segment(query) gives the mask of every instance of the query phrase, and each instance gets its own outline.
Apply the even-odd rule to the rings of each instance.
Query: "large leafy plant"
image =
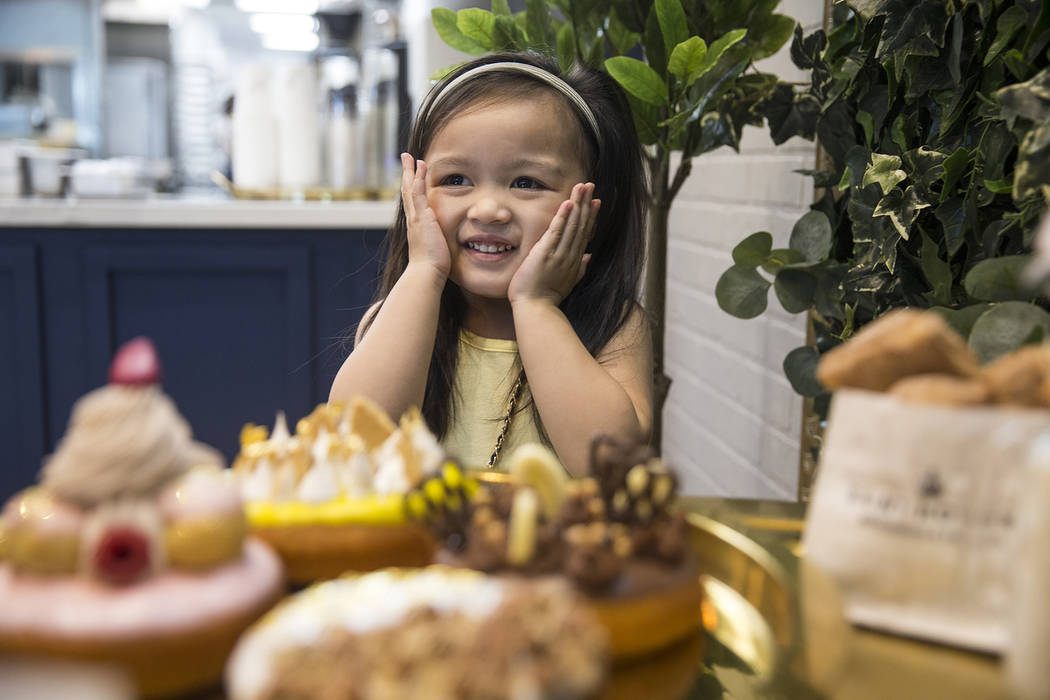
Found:
[[[555,57],[564,68],[578,61],[606,71],[626,90],[640,140],[646,145],[650,185],[650,225],[647,255],[645,302],[653,322],[656,399],[653,444],[660,445],[660,414],[671,381],[664,373],[664,330],[668,215],[672,202],[691,172],[692,158],[722,146],[738,149],[743,126],[763,124],[760,106],[776,94],[778,79],[754,69],[754,62],[775,53],[790,38],[796,22],[774,11],[780,0],[526,0],[524,12],[512,13],[506,0],[493,0],[491,12],[480,8],[432,10],[433,23],[442,39],[454,48],[472,55],[502,50],[535,51]]]
[[[819,354],[852,335],[861,326],[893,307],[933,308],[945,316],[985,362],[1024,343],[1042,341],[1050,327],[1045,301],[1023,283],[1022,271],[1028,259],[1036,223],[1050,196],[1050,3],[1033,0],[846,0],[835,5],[835,29],[804,36],[797,30],[790,51],[796,66],[811,70],[811,83],[800,90],[781,84],[763,107],[774,139],[779,143],[795,135],[818,139],[826,155],[824,168],[808,171],[822,195],[792,229],[788,248],[773,249],[771,234],[762,231],[746,237],[733,251],[733,265],[721,277],[715,291],[721,308],[736,316],[749,319],[765,311],[769,287],[787,312],[809,312],[816,343],[790,352],[783,367],[794,388],[803,395],[825,397],[813,374]]]

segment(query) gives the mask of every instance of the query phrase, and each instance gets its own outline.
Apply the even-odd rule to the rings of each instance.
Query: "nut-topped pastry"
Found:
[[[134,678],[142,695],[168,695],[216,682],[237,634],[275,601],[284,588],[280,562],[268,546],[246,537],[247,527],[238,489],[213,449],[193,442],[189,426],[159,386],[160,366],[153,343],[141,337],[121,347],[111,366],[108,384],[85,395],[75,404],[68,429],[42,470],[40,484],[15,495],[4,507],[0,524],[0,653],[42,655],[119,664]]]
[[[389,569],[318,583],[286,600],[244,635],[230,659],[226,675],[228,695],[234,700],[276,700],[280,698],[352,698],[367,700],[390,698],[496,699],[527,698],[573,699],[594,697],[605,676],[606,652],[604,632],[575,592],[563,580],[517,581],[433,565],[424,569]]]
[[[348,405],[324,403],[298,422],[292,435],[283,413],[279,413],[272,433],[250,423],[241,431],[241,450],[234,463],[252,530],[278,550],[285,562],[288,580],[300,584],[336,577],[347,571],[362,571],[391,566],[408,566],[429,564],[434,548],[433,540],[425,530],[404,517],[404,494],[428,471],[436,470],[444,461],[444,452],[416,409],[408,411],[396,425],[378,406],[363,397],[355,397]]]
[[[613,657],[622,659],[652,652],[698,631],[702,590],[696,563],[686,547],[686,524],[683,516],[671,510],[677,491],[677,479],[647,447],[624,444],[610,437],[600,437],[591,445],[591,477],[571,482],[552,453],[539,445],[524,446],[509,457],[510,483],[480,486],[451,469],[426,481],[406,498],[408,512],[429,526],[444,546],[437,556],[440,562],[487,572],[528,576],[560,575],[568,578],[583,594],[609,633]]]

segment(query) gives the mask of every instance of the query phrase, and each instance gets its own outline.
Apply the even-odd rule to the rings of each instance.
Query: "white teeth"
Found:
[[[509,245],[497,245],[471,242],[467,242],[466,247],[485,253],[501,253],[515,249],[515,246]]]

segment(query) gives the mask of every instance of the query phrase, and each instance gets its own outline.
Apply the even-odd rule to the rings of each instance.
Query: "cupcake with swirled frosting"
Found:
[[[0,515],[0,652],[111,663],[125,670],[145,696],[177,694],[218,681],[224,660],[240,631],[272,604],[284,589],[281,562],[265,544],[249,538],[239,490],[214,449],[193,441],[191,428],[159,386],[160,364],[151,341],[140,337],[123,346],[112,363],[108,384],[85,395],[74,406],[68,430],[42,469],[40,483],[12,496]]]

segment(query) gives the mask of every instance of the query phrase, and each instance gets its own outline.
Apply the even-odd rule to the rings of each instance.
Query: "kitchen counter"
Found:
[[[239,200],[201,196],[197,197],[159,196],[141,199],[100,199],[0,198],[0,227],[123,228],[183,228],[320,229],[386,229],[392,223],[396,208],[395,201],[339,201]]]

